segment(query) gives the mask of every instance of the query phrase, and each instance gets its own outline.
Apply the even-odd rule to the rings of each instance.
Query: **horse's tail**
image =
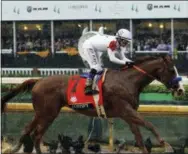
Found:
[[[3,113],[6,105],[6,101],[7,102],[14,97],[20,93],[22,93],[26,91],[30,91],[33,87],[35,84],[39,79],[31,79],[24,81],[22,84],[17,87],[13,89],[7,94],[1,98],[1,105],[2,111]]]

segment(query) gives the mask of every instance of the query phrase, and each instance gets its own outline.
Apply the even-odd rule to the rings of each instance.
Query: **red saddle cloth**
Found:
[[[96,107],[94,99],[94,95],[85,95],[84,90],[86,80],[87,79],[79,76],[80,75],[77,75],[70,77],[68,83],[67,95],[68,103],[69,106],[75,109],[85,109],[94,108]],[[102,93],[102,89],[103,77],[100,77],[100,78],[97,84],[99,89],[99,94],[97,94],[99,98],[99,100],[98,105],[102,105],[103,103]]]

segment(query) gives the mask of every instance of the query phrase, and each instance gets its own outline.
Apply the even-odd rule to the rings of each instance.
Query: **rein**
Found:
[[[133,68],[142,73],[153,79],[159,80],[158,79],[145,71],[144,70],[137,66],[133,65]]]
[[[148,73],[144,70],[137,66],[133,65],[133,68],[145,75],[146,75],[151,78],[159,81],[160,80],[150,74]],[[123,70],[128,69],[125,67],[123,68],[121,69]]]

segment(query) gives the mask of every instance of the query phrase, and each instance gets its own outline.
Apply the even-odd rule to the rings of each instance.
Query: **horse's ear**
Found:
[[[165,60],[164,61],[168,62],[172,61],[172,57],[168,54],[164,55],[161,57]]]

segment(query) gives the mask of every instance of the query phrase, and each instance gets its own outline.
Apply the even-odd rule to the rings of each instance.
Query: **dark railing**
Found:
[[[50,56],[43,58],[34,54],[21,55],[17,55],[15,59],[13,54],[1,54],[1,58],[2,62],[1,63],[1,67],[12,68],[18,68],[22,67],[27,68],[83,68],[85,67],[80,56],[76,55],[77,56],[70,56],[66,54],[55,54],[54,57]],[[188,73],[188,53],[180,53],[177,55],[177,59],[174,59],[174,60],[179,72],[187,75]],[[104,54],[102,58],[105,65],[105,67],[116,68],[120,67],[119,66],[110,62],[107,56],[107,54]],[[147,53],[135,53],[137,54],[133,54],[133,61],[137,57],[148,55],[152,55]],[[160,55],[158,54],[151,54],[153,55]]]

